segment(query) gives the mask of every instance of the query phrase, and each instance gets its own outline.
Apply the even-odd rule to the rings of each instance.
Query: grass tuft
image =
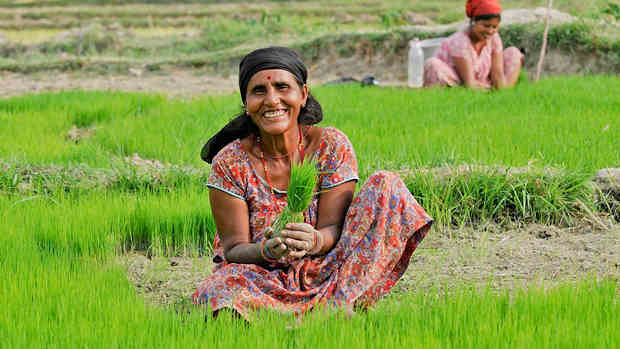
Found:
[[[512,173],[493,170],[489,171],[475,170],[467,173],[456,173],[446,178],[440,178],[430,173],[414,174],[404,178],[408,188],[426,210],[441,225],[475,225],[491,221],[499,223],[519,222],[526,223],[558,224],[562,225],[571,224],[575,218],[584,214],[580,203],[593,207],[593,191],[589,184],[590,175],[577,172],[565,172],[553,174],[540,170],[533,170],[523,173]]]

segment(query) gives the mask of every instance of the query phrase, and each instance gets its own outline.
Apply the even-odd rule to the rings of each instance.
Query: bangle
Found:
[[[311,255],[316,255],[322,250],[324,241],[324,237],[320,231],[315,229],[314,232],[314,243],[313,248],[307,253]]]
[[[264,239],[261,243],[260,245],[260,249],[261,257],[266,261],[269,263],[274,263],[278,261],[278,259],[273,257],[266,249],[265,244],[267,240],[268,239]]]

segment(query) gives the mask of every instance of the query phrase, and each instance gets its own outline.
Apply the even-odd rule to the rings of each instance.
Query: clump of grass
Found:
[[[125,160],[119,159],[112,159],[110,168],[101,168],[91,167],[86,164],[70,165],[57,165],[37,166],[20,162],[0,160],[0,194],[17,194],[21,195],[40,194],[48,195],[58,193],[75,193],[108,190],[112,190],[120,192],[168,192],[186,189],[190,187],[198,189],[206,182],[209,173],[196,168],[172,165],[156,166],[147,163],[141,166],[134,165]]]
[[[477,170],[467,173],[456,173],[448,178],[442,179],[430,173],[420,173],[405,179],[408,188],[440,225],[454,226],[475,225],[489,221],[500,223],[515,222],[536,222],[546,224],[570,224],[574,218],[583,214],[581,204],[592,207],[592,190],[588,184],[589,174],[572,171],[568,172],[559,172],[554,174],[539,170],[522,173]]]
[[[42,255],[55,257],[62,256],[68,257],[109,256],[116,251],[121,253],[130,250],[143,250],[151,255],[166,256],[178,255],[187,256],[207,255],[211,253],[216,228],[208,200],[204,200],[207,190],[192,187],[173,192],[163,191],[123,192],[105,191],[77,193],[55,192],[57,193],[31,195],[23,198],[15,196],[0,195],[0,219],[12,218],[8,229],[29,237],[38,252]]]
[[[316,161],[304,161],[299,164],[292,164],[291,169],[289,185],[287,193],[287,206],[281,214],[277,217],[272,226],[273,230],[273,236],[279,236],[284,228],[288,223],[299,222],[303,222],[304,218],[303,213],[310,205],[318,180],[318,172],[316,168]]]

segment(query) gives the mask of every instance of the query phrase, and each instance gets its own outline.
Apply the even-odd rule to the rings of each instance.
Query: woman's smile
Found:
[[[500,23],[500,18],[492,18],[487,20],[481,20],[475,21],[471,27],[470,31],[472,39],[479,40],[487,40],[493,36],[497,31],[499,27]]]
[[[263,117],[272,120],[274,120],[287,116],[287,113],[288,109],[279,109],[277,110],[270,110],[263,113]]]

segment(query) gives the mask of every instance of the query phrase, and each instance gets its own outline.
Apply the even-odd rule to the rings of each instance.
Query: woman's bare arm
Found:
[[[211,207],[226,261],[230,263],[251,264],[262,264],[266,262],[262,257],[260,249],[260,244],[251,242],[249,228],[249,212],[246,202],[217,189],[210,188],[209,192],[209,196]],[[275,257],[279,257],[286,251],[286,247],[279,238],[267,240],[266,246]]]
[[[493,86],[497,89],[507,88],[511,88],[515,86],[519,78],[521,67],[518,69],[514,69],[507,77],[504,70],[504,55],[503,51],[493,53],[492,58],[491,75]]]
[[[476,89],[480,89],[482,88],[475,79],[472,65],[470,61],[464,58],[460,57],[454,57],[455,69],[460,78],[463,82],[464,86],[469,88]]]
[[[504,71],[503,52],[501,51],[494,51],[491,56],[491,78],[492,86],[496,89],[501,89],[507,87],[512,87],[507,85],[505,79]]]

